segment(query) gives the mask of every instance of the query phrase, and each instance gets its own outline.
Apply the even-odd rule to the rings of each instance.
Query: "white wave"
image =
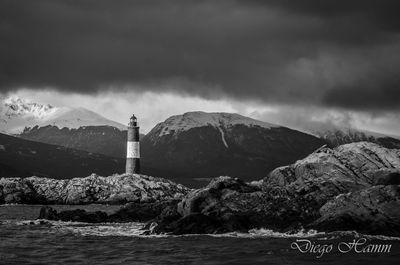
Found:
[[[143,229],[144,223],[121,223],[115,224],[109,223],[103,224],[89,225],[88,224],[84,225],[75,225],[77,224],[72,225],[58,224],[54,225],[53,230],[57,230],[59,232],[64,232],[76,234],[83,236],[122,236],[135,237],[142,236],[143,232],[142,227]]]
[[[8,207],[23,206],[27,206],[28,204],[13,203],[8,203],[4,204],[0,204],[0,207]]]
[[[396,240],[396,241],[400,240],[400,237],[389,236],[381,235],[373,235],[363,234],[356,231],[337,231],[332,233],[336,233],[337,237],[344,236],[350,236],[358,238],[364,237],[370,240],[376,239],[377,240]]]
[[[284,232],[286,233],[278,232],[268,229],[262,228],[260,229],[252,229],[247,232],[249,233],[237,232],[233,232],[221,234],[208,234],[209,236],[218,237],[228,237],[251,238],[302,238],[320,236],[326,234],[323,232],[319,232],[315,230],[308,230],[302,229],[298,231],[294,232]]]

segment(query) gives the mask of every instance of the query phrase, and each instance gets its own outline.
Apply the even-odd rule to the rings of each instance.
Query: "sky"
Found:
[[[400,2],[395,0],[324,0],[304,0],[300,1],[280,0],[130,0],[111,1],[99,0],[64,1],[58,0],[0,0],[0,94],[23,96],[36,101],[56,105],[83,106],[124,124],[132,112],[138,115],[145,132],[168,116],[196,110],[235,112],[255,118],[296,128],[311,126],[319,123],[354,127],[400,136],[400,20],[398,16]]]

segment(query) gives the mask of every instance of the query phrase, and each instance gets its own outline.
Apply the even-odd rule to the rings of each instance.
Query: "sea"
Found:
[[[0,264],[8,265],[35,264],[151,264],[285,264],[338,264],[343,265],[356,264],[369,265],[400,264],[400,238],[375,235],[365,235],[350,231],[341,231],[329,233],[325,233],[312,230],[307,231],[303,230],[290,233],[280,233],[265,229],[259,229],[251,230],[247,233],[231,233],[215,235],[142,235],[143,223],[106,223],[96,224],[37,220],[41,205],[2,205],[0,209]],[[120,206],[94,205],[76,206],[54,205],[57,210],[83,209],[91,211],[102,210],[110,213],[116,210]]]

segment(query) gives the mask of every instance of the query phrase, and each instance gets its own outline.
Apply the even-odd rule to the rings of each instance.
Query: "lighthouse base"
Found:
[[[126,163],[126,174],[140,174],[140,159],[138,158],[127,158]]]

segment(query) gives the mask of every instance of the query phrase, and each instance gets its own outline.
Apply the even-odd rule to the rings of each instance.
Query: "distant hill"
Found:
[[[26,129],[18,136],[20,137],[29,140],[46,143],[64,146],[70,148],[101,154],[114,157],[125,158],[126,156],[126,151],[127,131],[122,131],[117,128],[109,126],[86,126],[75,129],[65,128],[61,129],[55,126],[49,126],[40,127],[36,126],[32,128]]]
[[[105,176],[117,173],[123,173],[125,169],[125,159],[109,157],[102,155],[68,148],[60,146],[53,145],[30,141],[3,134],[0,134],[0,177],[25,177],[35,175],[56,178],[61,178],[84,177],[94,173]]]

